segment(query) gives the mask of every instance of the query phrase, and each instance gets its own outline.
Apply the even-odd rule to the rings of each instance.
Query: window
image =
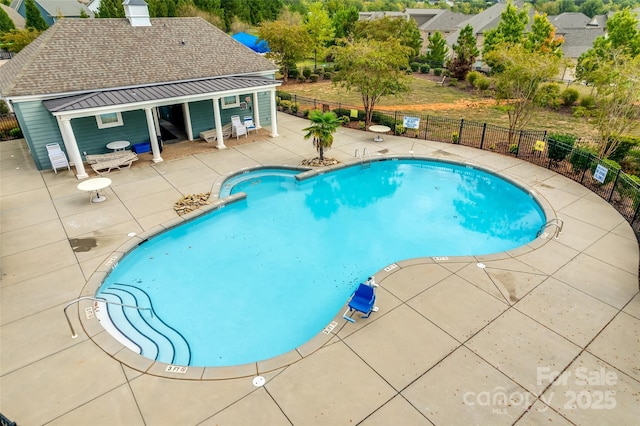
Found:
[[[96,118],[97,124],[99,129],[121,126],[123,125],[122,117],[120,112],[115,112],[113,113],[109,113],[97,115]]]
[[[240,106],[239,97],[238,95],[232,95],[230,96],[226,96],[221,98],[222,108],[224,109],[236,107]]]

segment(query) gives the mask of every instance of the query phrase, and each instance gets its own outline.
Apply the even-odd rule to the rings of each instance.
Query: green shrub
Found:
[[[571,106],[575,104],[579,97],[579,93],[577,89],[573,88],[565,88],[560,94],[560,98],[563,106]]]
[[[325,74],[326,73],[330,73],[334,72],[334,67],[330,66],[328,66],[324,67]]]
[[[482,74],[480,72],[476,71],[472,71],[468,73],[466,77],[466,81],[472,86],[475,86],[475,82],[478,78],[482,77]]]
[[[603,183],[605,185],[612,182],[619,172],[621,168],[619,164],[615,161],[610,159],[603,159],[599,161],[594,161],[591,165],[591,170],[592,176],[595,172],[598,164],[601,164],[608,169],[605,179]]]
[[[589,168],[592,163],[596,158],[596,153],[591,149],[578,147],[573,150],[569,159],[572,166],[574,172],[581,172]]]
[[[572,109],[572,115],[576,118],[580,118],[591,115],[588,109],[582,106],[574,106]]]
[[[632,207],[635,211],[640,203],[640,177],[633,175],[628,174],[620,177],[617,188],[616,188],[621,197],[628,197],[632,199],[633,204]]]
[[[295,102],[293,102],[290,107],[292,113],[296,114],[298,112],[299,108],[299,103]]]
[[[441,68],[435,68],[434,71],[434,75],[437,76],[441,76],[443,72],[443,69]]]
[[[366,126],[365,122],[363,121],[358,121],[358,129],[361,130],[365,130]]]
[[[595,108],[595,98],[590,95],[586,95],[581,98],[580,97],[579,106],[583,107],[587,109],[591,109]]]
[[[420,65],[422,65],[418,62],[412,62],[410,63],[410,67],[413,73],[414,72],[418,72],[420,69]]]
[[[572,150],[574,145],[577,138],[576,136],[569,134],[548,134],[548,157],[552,160],[558,162],[564,160],[567,156]]]
[[[18,127],[9,130],[9,136],[12,138],[22,138],[23,136],[20,128]]]
[[[514,155],[517,155],[519,150],[519,145],[516,143],[514,143],[509,145],[509,152]]]
[[[7,102],[3,100],[0,100],[0,115],[8,114],[10,111]]]
[[[427,64],[421,64],[420,67],[420,72],[424,74],[428,74],[430,71],[430,66]]]
[[[303,83],[306,82],[306,78],[302,75],[298,76],[297,80],[299,83]]]
[[[401,135],[405,133],[407,129],[401,124],[397,124],[395,127],[395,134],[397,135]]]
[[[397,124],[402,124],[401,120],[396,121],[393,117],[388,116],[381,112],[377,111],[373,111],[372,116],[372,121],[381,125],[384,125],[389,127],[393,130]]]
[[[302,114],[304,118],[308,118],[308,116],[310,112],[310,110],[308,109],[304,109],[302,113]]]
[[[289,69],[288,73],[288,77],[293,79],[297,79],[297,78],[300,74],[298,70],[295,68],[291,69]]]
[[[558,83],[547,83],[540,85],[539,89],[533,101],[539,106],[543,108],[548,108],[556,110],[560,107],[561,103],[560,94],[560,89]]]
[[[326,80],[332,80],[333,74],[334,73],[330,72],[325,71],[325,73],[323,75],[323,79]]]
[[[488,78],[483,76],[480,76],[475,80],[474,85],[478,90],[483,91],[488,90],[490,86],[491,82]]]
[[[285,99],[281,100],[280,105],[281,106],[283,111],[286,112],[291,108],[292,102],[289,100],[283,100]]]
[[[308,68],[304,68],[302,72],[302,75],[306,78],[304,79],[308,79],[312,73],[312,70]]]
[[[619,138],[618,144],[614,150],[608,158],[617,162],[620,162],[625,159],[632,149],[640,145],[640,138],[636,137],[628,136],[623,136]],[[607,152],[611,143],[612,142],[608,142],[607,147]]]
[[[319,75],[317,74],[312,74],[309,76],[309,80],[314,83],[318,81],[319,79]]]
[[[286,92],[282,91],[276,91],[276,96],[280,97],[281,100],[290,100],[292,99],[292,95]]]

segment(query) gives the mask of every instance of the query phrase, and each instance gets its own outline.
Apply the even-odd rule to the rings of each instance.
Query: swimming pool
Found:
[[[324,329],[343,306],[359,282],[393,262],[416,257],[477,255],[501,252],[521,246],[535,239],[545,220],[543,211],[529,193],[495,175],[466,166],[434,161],[389,159],[348,167],[302,180],[295,179],[296,171],[282,169],[260,170],[235,176],[229,194],[246,193],[245,198],[149,239],[125,256],[107,277],[96,295],[115,302],[153,308],[153,313],[109,306],[109,313],[115,325],[110,332],[127,336],[131,349],[147,357],[171,364],[199,366],[230,366],[268,359],[296,348]]]

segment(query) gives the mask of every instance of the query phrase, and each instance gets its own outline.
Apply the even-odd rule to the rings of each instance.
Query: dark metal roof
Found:
[[[174,98],[248,89],[253,89],[276,85],[280,85],[280,81],[258,77],[221,77],[194,81],[180,82],[130,88],[97,91],[74,96],[64,97],[42,101],[46,108],[52,113],[61,112],[66,112],[120,105],[132,104],[141,102],[166,100]]]

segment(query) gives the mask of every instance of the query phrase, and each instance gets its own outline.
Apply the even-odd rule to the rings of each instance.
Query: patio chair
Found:
[[[67,158],[65,154],[61,149],[59,143],[51,143],[46,145],[47,152],[51,163],[51,165],[56,175],[57,173],[57,168],[67,168],[70,172],[70,166]]]
[[[212,142],[217,141],[217,131],[214,127],[214,129],[207,130],[199,133],[200,138],[209,143]],[[232,127],[231,122],[230,124],[224,125],[222,129],[223,138],[229,138],[232,134]]]
[[[244,125],[247,130],[247,133],[249,133],[253,130],[256,134],[257,132],[257,127],[254,122],[252,116],[245,116],[243,120],[244,121]]]
[[[86,161],[90,164],[94,164],[98,162],[103,162],[115,160],[124,157],[128,157],[135,153],[130,150],[122,150],[124,151],[119,151],[101,154],[90,154],[86,155]]]
[[[129,151],[129,154],[124,155],[113,159],[109,159],[101,161],[97,161],[91,165],[92,169],[98,174],[101,175],[106,174],[110,172],[114,169],[121,170],[121,168],[130,168],[131,164],[138,159],[137,155],[134,153]]]
[[[233,115],[235,116],[231,116],[232,134],[234,136],[235,136],[237,140],[239,136],[243,135],[247,138],[247,130],[243,123],[241,122],[240,117],[239,115]]]
[[[375,282],[373,277],[372,277],[364,283],[360,283],[358,288],[353,294],[348,304],[348,308],[343,315],[343,318],[350,322],[355,323],[356,320],[347,315],[353,311],[361,312],[363,314],[360,318],[368,318],[372,312],[378,311],[378,307],[375,306],[376,295],[375,294],[375,287],[379,286]]]

